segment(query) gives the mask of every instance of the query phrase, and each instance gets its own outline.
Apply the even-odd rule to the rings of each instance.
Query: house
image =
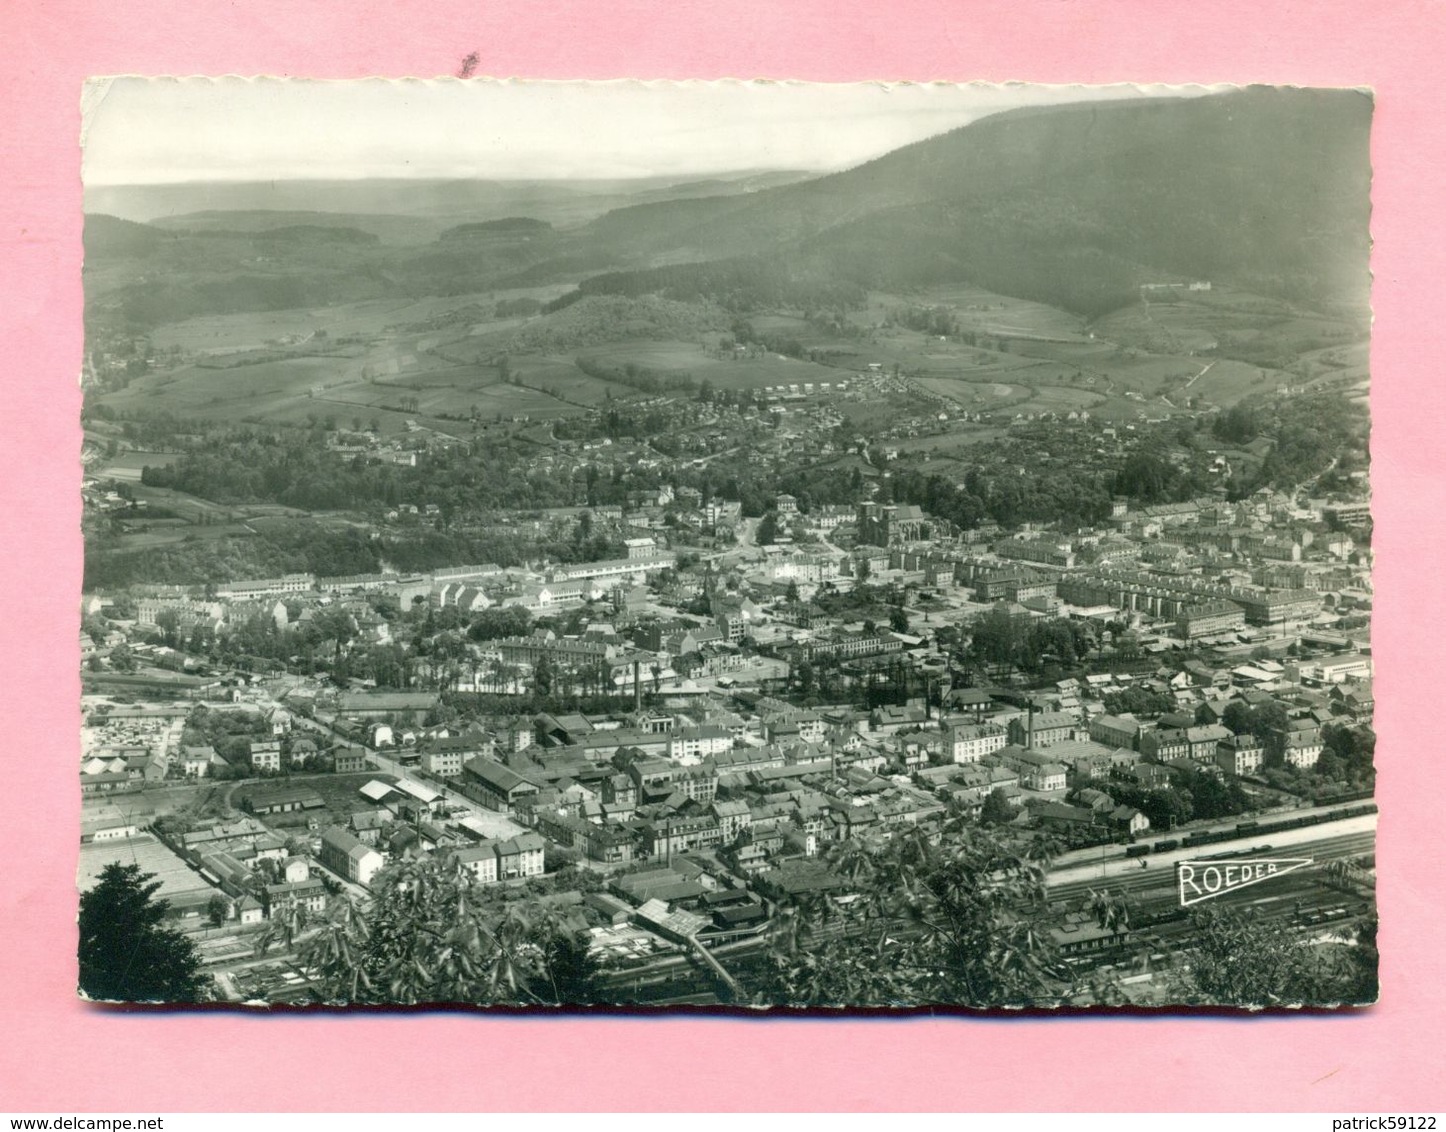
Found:
[[[290,764],[294,767],[306,760],[313,757],[319,752],[315,741],[306,736],[297,736],[291,740],[289,755]]]
[[[1323,749],[1323,744],[1318,733],[1300,732],[1289,734],[1286,738],[1283,753],[1284,761],[1287,765],[1303,769],[1313,767],[1318,761]]]
[[[446,779],[461,779],[465,762],[473,756],[487,755],[495,751],[495,742],[488,736],[473,734],[461,736],[430,739],[419,746],[421,769],[436,777]]]
[[[590,859],[605,863],[627,863],[632,861],[634,856],[635,840],[630,831],[615,825],[588,823],[585,844],[585,852]]]
[[[383,856],[344,828],[333,826],[322,832],[319,859],[327,868],[353,882],[366,886],[385,863]]]
[[[722,841],[726,844],[735,840],[750,827],[752,818],[748,803],[742,800],[720,801],[715,799],[711,805],[711,812],[719,824]]]
[[[1107,816],[1108,822],[1112,829],[1125,833],[1132,837],[1147,831],[1150,827],[1149,819],[1139,811],[1132,807],[1121,805],[1110,811]]]
[[[1219,742],[1232,737],[1230,730],[1218,724],[1194,726],[1185,729],[1189,747],[1189,757],[1193,759],[1213,762]]]
[[[166,764],[159,756],[148,754],[139,754],[126,757],[124,773],[130,778],[151,782],[162,780],[166,774]]]
[[[235,915],[242,925],[262,922],[265,916],[265,911],[261,902],[247,892],[234,902],[232,908]]]
[[[384,812],[370,811],[361,811],[351,815],[349,826],[352,833],[365,844],[376,845],[380,839],[383,829],[388,823],[388,817]]]
[[[1181,728],[1158,728],[1142,733],[1139,750],[1148,758],[1156,762],[1164,763],[1173,759],[1190,757],[1191,745],[1187,729]]]
[[[496,843],[494,847],[497,857],[498,880],[505,880],[543,875],[544,869],[544,854],[545,842],[539,834],[528,832]]]
[[[485,840],[475,845],[462,847],[453,851],[452,858],[457,864],[473,874],[478,882],[486,884],[495,883],[498,878],[497,870],[498,860],[495,850],[497,840]]]
[[[1055,761],[1047,754],[1014,746],[1007,746],[994,757],[1000,765],[1019,774],[1019,784],[1027,789],[1038,791],[1052,791],[1066,789],[1068,771],[1066,765]]]
[[[762,718],[768,742],[775,743],[796,739],[811,743],[823,743],[827,732],[827,724],[821,716],[811,711],[791,711],[770,712]]]
[[[680,728],[671,734],[668,743],[668,757],[678,763],[695,763],[705,758],[731,750],[733,746],[733,738],[729,731],[718,725],[706,724],[700,726]]]
[[[372,768],[365,748],[358,746],[338,746],[333,752],[335,773],[362,773]]]
[[[319,915],[325,911],[327,896],[325,885],[319,878],[308,878],[303,880],[266,886],[263,890],[265,914],[268,918],[275,918],[291,906],[299,904],[309,915]]]
[[[183,748],[181,760],[185,775],[190,778],[196,778],[205,777],[218,756],[210,745],[202,746],[187,746]]]
[[[1215,765],[1227,773],[1239,776],[1254,774],[1260,770],[1264,760],[1263,744],[1260,739],[1248,733],[1237,735],[1228,733],[1217,742],[1214,758]]]
[[[269,740],[250,743],[249,759],[253,770],[262,771],[279,772],[281,768],[281,752],[279,740]]]

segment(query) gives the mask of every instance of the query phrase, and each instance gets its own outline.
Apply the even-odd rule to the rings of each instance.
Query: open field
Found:
[[[321,820],[325,824],[329,822],[345,823],[353,813],[374,810],[375,806],[358,792],[368,781],[377,780],[390,784],[398,781],[394,775],[378,772],[358,774],[319,774],[295,776],[291,779],[272,779],[250,780],[236,788],[232,797],[232,806],[243,810],[245,799],[259,792],[263,794],[289,783],[314,790],[326,804],[326,813],[316,810],[267,815],[262,819],[267,825],[277,828],[306,828],[309,819]]]
[[[114,697],[120,697],[130,694],[140,698],[153,698],[157,696],[177,696],[188,690],[207,684],[209,679],[158,668],[145,666],[132,673],[82,671],[82,687],[88,693],[98,693]]]
[[[363,376],[360,359],[298,359],[220,370],[187,366],[166,375],[152,375],[105,399],[121,412],[162,411],[235,423],[253,421],[300,424],[332,415],[343,425],[374,418],[383,433],[403,432],[409,419],[448,433],[465,427],[442,416],[476,413],[484,419],[517,415],[553,417],[575,414],[604,399],[606,386],[577,374],[586,402],[572,396],[565,381],[557,381],[559,398],[533,388],[501,382],[492,367],[458,366],[439,369],[424,356],[417,360],[430,368],[378,377]],[[616,387],[615,397],[636,395],[636,391]],[[528,381],[529,366],[519,366],[519,377]],[[417,407],[403,407],[413,399]]]
[[[340,416],[360,414],[368,420],[375,413],[391,414],[394,419],[379,418],[383,432],[396,431],[395,425],[410,420],[450,435],[464,435],[467,424],[447,417],[475,415],[486,421],[499,416],[557,417],[578,414],[590,406],[573,402],[564,382],[558,381],[558,397],[535,387],[498,381],[496,373],[469,367],[460,367],[448,373],[434,373],[400,381],[377,381],[350,383],[326,390],[312,401],[312,412],[334,412]],[[403,399],[415,400],[416,408],[403,408]]]
[[[1293,308],[1282,302],[1222,289],[1172,301],[1140,303],[1112,312],[1093,325],[1100,338],[1156,353],[1185,354],[1212,351],[1218,355],[1275,368],[1288,363],[1298,356],[1318,350],[1350,346],[1364,340],[1366,328],[1345,319],[1332,318]]]
[[[330,417],[343,426],[361,421],[393,436],[416,425],[459,438],[471,435],[473,420],[562,418],[642,395],[631,386],[586,376],[573,363],[579,358],[618,368],[630,365],[730,390],[851,381],[872,366],[904,373],[965,411],[1062,412],[1084,409],[1104,419],[1132,420],[1201,404],[1228,406],[1247,396],[1331,381],[1365,384],[1366,349],[1352,323],[1293,308],[1284,303],[1222,288],[1171,301],[1139,302],[1089,324],[1070,312],[965,286],[928,288],[906,294],[871,293],[865,306],[844,316],[859,331],[856,337],[784,310],[750,315],[754,331],[820,351],[819,364],[774,354],[744,360],[720,356],[708,347],[718,331],[679,332],[691,316],[644,306],[619,308],[616,340],[547,349],[514,348],[516,332],[526,324],[551,325],[552,316],[493,318],[499,300],[523,297],[544,301],[566,288],[561,284],[514,291],[404,300],[374,300],[326,308],[196,318],[157,330],[155,343],[194,352],[255,350],[325,330],[327,336],[292,349],[324,348],[341,337],[361,339],[328,356],[272,358],[220,369],[192,364],[143,376],[101,399],[122,414],[169,412],[221,421],[302,424]],[[982,346],[886,324],[891,311],[944,306],[983,340]],[[144,458],[130,453],[111,463],[117,477],[135,482]],[[631,337],[650,324],[672,338]],[[505,353],[513,380],[503,381],[499,363]]]
[[[932,377],[914,378],[914,384],[927,391],[949,399],[968,411],[998,411],[1016,403],[1020,403],[1032,393],[1027,386],[1003,384],[986,380],[969,380],[958,378]]]
[[[1059,386],[1041,386],[1036,388],[1033,396],[1024,404],[1025,412],[1053,412],[1062,414],[1083,409],[1093,412],[1107,400],[1092,390]]]
[[[128,524],[126,532],[115,537],[108,546],[120,552],[153,549],[165,546],[223,539],[252,536],[255,532],[243,523],[230,523],[196,526],[181,520],[170,520],[152,525]]]
[[[908,305],[950,307],[965,329],[992,335],[1065,341],[1087,341],[1087,332],[1082,317],[1044,304],[1002,295],[966,285],[929,288],[901,299]]]
[[[139,483],[143,469],[147,466],[163,467],[173,463],[181,454],[170,452],[151,452],[132,450],[121,454],[108,460],[94,471],[97,476],[130,483]]]
[[[242,513],[236,508],[223,506],[174,489],[150,486],[137,483],[131,487],[131,493],[137,501],[144,501],[149,507],[171,511],[188,522],[195,523],[203,521],[214,523],[230,522]]]
[[[501,301],[527,297],[546,303],[568,289],[566,283],[548,286],[458,295],[373,300],[316,308],[249,312],[193,318],[161,326],[151,333],[152,346],[161,350],[176,348],[188,353],[219,354],[258,348],[283,339],[300,339],[321,330],[333,339],[355,337],[369,339],[384,331],[445,319],[452,312],[477,307],[488,313]],[[468,320],[462,333],[490,324]]]
[[[187,365],[170,371],[154,372],[132,382],[123,390],[105,397],[106,404],[125,413],[170,411],[180,416],[201,415],[216,419],[242,420],[253,415],[272,415],[276,404],[305,398],[311,388],[340,384],[357,371],[356,359],[308,357],[261,363],[228,369],[216,369]]]
[[[970,425],[944,434],[908,438],[890,442],[890,446],[899,449],[901,453],[924,454],[928,457],[930,471],[945,475],[951,469],[947,466],[961,460],[960,475],[967,461],[968,451],[976,445],[1001,438],[1009,432],[1005,426],[980,425]]]
[[[369,334],[397,319],[397,313],[415,305],[402,298],[361,302],[329,307],[272,311],[259,311],[199,317],[160,326],[151,335],[152,345],[161,350],[176,348],[189,353],[225,353],[258,348],[285,338],[302,338],[322,329],[332,338]]]
[[[699,344],[677,341],[660,342],[639,340],[613,343],[579,350],[577,356],[613,366],[636,365],[662,371],[685,373],[694,381],[711,383],[715,388],[732,390],[759,389],[772,385],[848,381],[854,372],[771,354],[763,358],[730,360],[709,356]]]

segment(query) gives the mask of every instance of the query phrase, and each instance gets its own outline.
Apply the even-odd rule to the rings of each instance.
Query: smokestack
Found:
[[[634,697],[634,702],[635,711],[640,712],[642,704],[641,699],[640,666],[640,661],[636,658],[633,663]]]
[[[1033,725],[1034,705],[1031,697],[1027,704],[1027,739],[1026,750],[1034,750],[1034,730]]]

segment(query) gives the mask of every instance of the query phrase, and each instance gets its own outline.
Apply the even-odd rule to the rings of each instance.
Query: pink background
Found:
[[[1443,100],[1439,83],[1446,9],[1434,2],[1067,0],[784,2],[780,0],[436,3],[419,0],[126,0],[12,0],[4,5],[8,63],[0,75],[0,349],[6,454],[0,488],[4,806],[0,808],[0,1108],[48,1111],[615,1109],[1426,1110],[1440,1105],[1446,980],[1441,973],[1441,719],[1443,659],[1443,382],[1439,373]],[[75,1001],[74,955],[79,541],[77,383],[81,357],[79,91],[88,74],[265,73],[327,77],[451,74],[475,50],[480,74],[562,78],[775,77],[819,80],[1256,81],[1374,87],[1375,479],[1383,1003],[1362,1015],[1258,1018],[990,1020],[531,1019],[453,1015],[272,1018],[239,1014],[166,1015],[102,1012]]]

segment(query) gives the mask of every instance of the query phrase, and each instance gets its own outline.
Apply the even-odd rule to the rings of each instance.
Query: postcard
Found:
[[[84,538],[79,993],[90,1000],[170,1003],[1021,1010],[1330,1007],[1372,1004],[1377,994],[1369,386],[1371,94],[1349,88],[115,78],[92,79],[85,93]]]

